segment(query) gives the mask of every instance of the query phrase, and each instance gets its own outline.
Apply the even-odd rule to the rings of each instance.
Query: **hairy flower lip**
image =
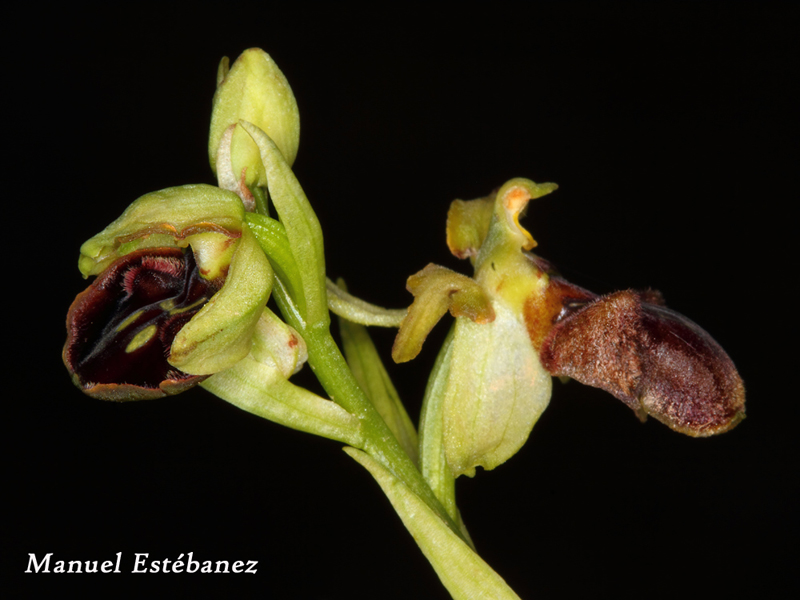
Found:
[[[192,251],[185,252],[178,248],[147,248],[132,252],[116,260],[74,299],[67,316],[67,337],[62,356],[75,385],[91,397],[119,401],[158,398],[179,393],[201,382],[208,375],[190,375],[171,366],[167,361],[171,343],[177,333],[221,286],[221,281],[207,281],[200,276]]]
[[[676,431],[695,437],[706,437],[730,430],[744,418],[744,386],[731,360],[718,343],[702,328],[684,316],[666,307],[658,292],[625,290],[596,298],[558,320],[545,338],[540,354],[544,367],[554,376],[567,376],[588,385],[607,391],[631,408],[643,421],[649,414]]]

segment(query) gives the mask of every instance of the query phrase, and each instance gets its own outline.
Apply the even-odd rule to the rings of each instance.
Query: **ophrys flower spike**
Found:
[[[85,277],[96,277],[69,309],[63,358],[74,383],[89,396],[116,401],[156,398],[179,393],[197,384],[235,406],[281,425],[346,444],[345,451],[373,476],[453,597],[511,599],[518,596],[476,553],[455,500],[455,478],[500,466],[520,450],[551,398],[552,376],[569,377],[612,393],[644,419],[648,414],[686,435],[707,436],[732,429],[744,416],[744,387],[730,359],[711,337],[691,321],[665,307],[658,292],[628,290],[600,296],[564,280],[549,262],[531,253],[538,244],[520,222],[530,201],[556,191],[557,185],[515,178],[484,199],[452,202],[446,226],[447,245],[455,256],[471,260],[471,276],[431,263],[406,281],[414,300],[408,310],[382,308],[355,297],[327,278],[322,227],[292,168],[299,145],[299,112],[289,84],[272,59],[260,49],[249,49],[230,68],[227,58],[220,63],[207,149],[217,185],[183,185],[148,194],[134,201],[116,221],[82,245],[79,267]],[[427,355],[422,347],[429,331],[449,312],[455,319],[432,368],[417,431],[365,326],[399,327],[391,355],[398,364]],[[327,398],[289,380],[308,362]],[[343,352],[330,333],[330,311],[339,315]],[[269,460],[295,460],[289,451]],[[299,477],[315,471],[298,465]]]

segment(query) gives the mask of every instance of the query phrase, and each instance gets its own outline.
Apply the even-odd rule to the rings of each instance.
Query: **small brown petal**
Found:
[[[606,390],[629,406],[643,419],[649,414],[673,429],[692,436],[708,436],[732,429],[744,416],[744,386],[731,360],[723,350],[705,331],[685,317],[655,302],[663,302],[657,291],[638,292],[627,290],[601,297],[573,311],[565,313],[555,324],[543,343],[540,354],[543,365],[553,375],[570,377],[585,384]]]

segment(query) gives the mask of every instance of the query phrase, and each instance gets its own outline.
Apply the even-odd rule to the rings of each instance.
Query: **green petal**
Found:
[[[392,356],[395,362],[400,363],[409,361],[417,356],[428,334],[445,313],[449,310],[453,316],[464,316],[480,323],[486,323],[494,319],[494,313],[490,302],[479,285],[470,278],[440,266],[431,263],[421,271],[408,279],[407,288],[416,297],[401,325],[392,350]]]
[[[247,226],[243,225],[241,238],[232,259],[224,285],[180,331],[173,342],[169,362],[183,372],[197,375],[214,373],[230,367],[250,352],[253,334],[270,293],[272,281],[272,269],[261,248]]]
[[[452,202],[448,212],[446,229],[448,247],[453,255],[459,258],[475,257],[488,233],[489,227],[494,210],[494,194],[487,197],[470,201],[456,200]]]

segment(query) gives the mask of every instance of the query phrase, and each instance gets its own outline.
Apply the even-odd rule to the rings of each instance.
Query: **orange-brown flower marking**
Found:
[[[547,335],[555,323],[577,308],[583,306],[597,298],[596,294],[568,282],[559,276],[554,266],[546,260],[527,252],[525,255],[534,267],[534,272],[539,277],[547,277],[547,284],[543,291],[528,295],[523,304],[523,317],[531,342],[536,350],[540,351]]]
[[[693,436],[702,437],[728,431],[744,418],[744,386],[731,360],[723,350],[705,331],[685,317],[663,306],[659,293],[626,290],[589,300],[584,303],[568,301],[541,345],[540,356],[543,366],[553,375],[570,377],[582,383],[606,390],[632,408],[642,420],[651,415],[675,430]]]

